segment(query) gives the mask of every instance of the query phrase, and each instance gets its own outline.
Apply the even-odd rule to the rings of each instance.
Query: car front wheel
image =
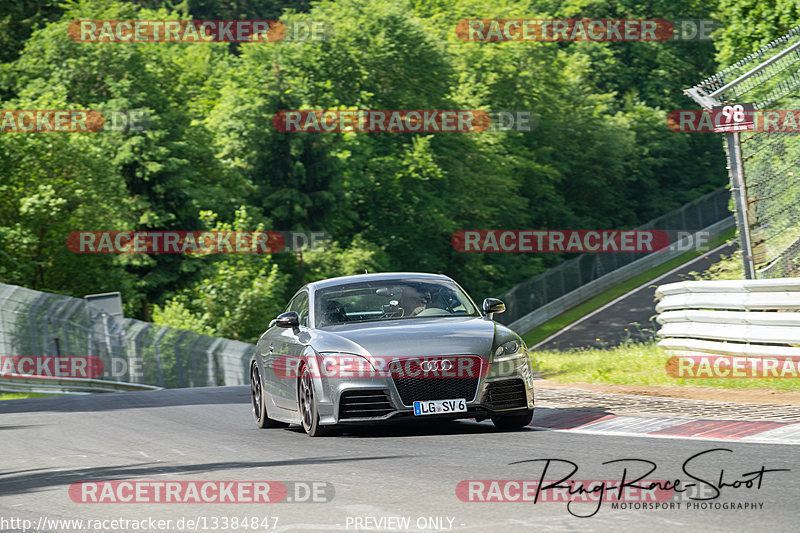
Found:
[[[320,425],[317,403],[312,374],[307,365],[302,371],[299,383],[299,406],[302,418],[302,427],[309,436],[314,437],[320,437],[329,435],[332,428]]]
[[[505,415],[497,415],[490,417],[493,423],[499,430],[510,430],[522,428],[530,424],[533,417],[534,411],[533,409],[529,409],[520,413]]]
[[[257,426],[262,429],[267,428],[282,428],[289,427],[287,423],[277,421],[273,420],[268,417],[264,400],[264,396],[262,383],[257,365],[254,363],[251,368],[251,398],[253,410]]]

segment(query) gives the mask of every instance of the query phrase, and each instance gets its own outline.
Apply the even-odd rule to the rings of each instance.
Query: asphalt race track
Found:
[[[655,320],[655,292],[658,286],[687,280],[689,272],[706,270],[738,249],[738,243],[732,243],[709,252],[679,267],[642,287],[630,292],[550,337],[535,347],[540,350],[568,350],[578,348],[603,348],[616,346],[629,339],[636,341],[651,341],[658,326]]]
[[[549,531],[796,531],[800,481],[796,447],[718,440],[622,437],[529,429],[505,433],[497,432],[489,422],[403,423],[367,428],[353,428],[335,437],[309,438],[297,428],[258,430],[253,423],[246,386],[19,400],[0,403],[0,530],[21,531],[7,520],[30,520],[34,527],[58,519],[109,520],[113,519],[196,520],[197,530],[210,532],[213,518],[270,517],[269,528],[255,531]],[[689,498],[675,498],[681,509],[612,509],[612,503],[581,503],[568,508],[565,502],[467,502],[459,500],[455,489],[461,480],[539,480],[546,464],[535,459],[568,460],[578,465],[572,480],[619,480],[628,466],[627,480],[642,468],[643,462],[601,463],[621,459],[652,460],[658,468],[647,479],[692,481],[681,468],[688,459],[687,471],[705,482],[695,496],[713,496],[711,485],[727,484],[716,499],[701,502],[718,508],[687,508]],[[335,492],[327,503],[84,503],[70,499],[71,483],[111,481],[261,481],[328,482]],[[546,480],[567,475],[567,463],[552,462]],[[760,490],[752,480],[759,469],[791,469],[762,474]],[[411,526],[401,530],[387,517],[407,518]],[[722,508],[732,503],[750,504],[750,509]],[[581,518],[571,515],[596,511],[593,517]],[[694,455],[711,449],[726,449],[699,456]],[[196,530],[172,526],[169,531]]]

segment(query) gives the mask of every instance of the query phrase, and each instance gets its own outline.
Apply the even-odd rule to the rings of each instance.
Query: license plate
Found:
[[[413,404],[414,414],[416,416],[453,413],[458,412],[466,412],[467,410],[466,399],[450,399],[448,400],[415,401]]]

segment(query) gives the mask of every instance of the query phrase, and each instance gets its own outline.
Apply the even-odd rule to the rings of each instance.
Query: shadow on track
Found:
[[[208,387],[134,392],[102,393],[0,401],[0,415],[7,413],[42,412],[92,412],[136,408],[165,407],[186,405],[239,404],[248,405],[250,401],[250,386],[229,386],[227,387]]]
[[[171,465],[153,462],[125,465],[86,468],[63,471],[36,469],[4,473],[0,473],[0,495],[30,492],[53,486],[66,485],[81,481],[101,481],[138,479],[165,474],[187,474],[218,471],[239,468],[244,469],[325,464],[407,458],[412,456],[404,455],[384,455],[382,456],[354,457],[314,457],[275,461],[262,461],[224,462],[182,465]]]
[[[470,435],[491,434],[532,431],[526,427],[515,431],[501,431],[495,428],[491,422],[486,421],[478,423],[473,420],[420,420],[408,418],[400,420],[390,420],[370,425],[340,425],[329,438],[390,438]],[[304,433],[300,426],[291,426],[288,430],[303,435]]]

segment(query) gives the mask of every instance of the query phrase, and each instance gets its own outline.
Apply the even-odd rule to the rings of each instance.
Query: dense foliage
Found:
[[[434,271],[451,275],[478,298],[494,295],[564,259],[553,255],[458,253],[449,242],[458,229],[503,228],[631,228],[726,183],[724,157],[718,137],[670,133],[664,120],[669,110],[695,107],[680,91],[718,69],[715,57],[724,62],[735,59],[752,44],[778,35],[796,18],[793,4],[762,17],[748,8],[764,2],[677,0],[547,0],[530,3],[505,0],[344,0],[319,2],[250,0],[141,0],[128,3],[110,0],[37,0],[0,6],[0,103],[3,109],[146,109],[151,118],[148,130],[89,134],[0,134],[0,281],[72,295],[122,290],[127,315],[251,341],[302,282],[335,275],[387,270]],[[66,249],[65,238],[72,230],[219,229],[259,230],[326,230],[335,240],[326,251],[253,256],[77,255]],[[479,43],[460,41],[453,30],[459,19],[466,18],[721,18],[728,24],[717,51],[712,42]],[[539,118],[534,131],[452,134],[279,133],[270,122],[276,110],[297,109],[527,109]],[[70,40],[66,29],[74,19],[188,19],[266,19],[324,21],[331,30],[326,40],[261,44],[81,43]]]

